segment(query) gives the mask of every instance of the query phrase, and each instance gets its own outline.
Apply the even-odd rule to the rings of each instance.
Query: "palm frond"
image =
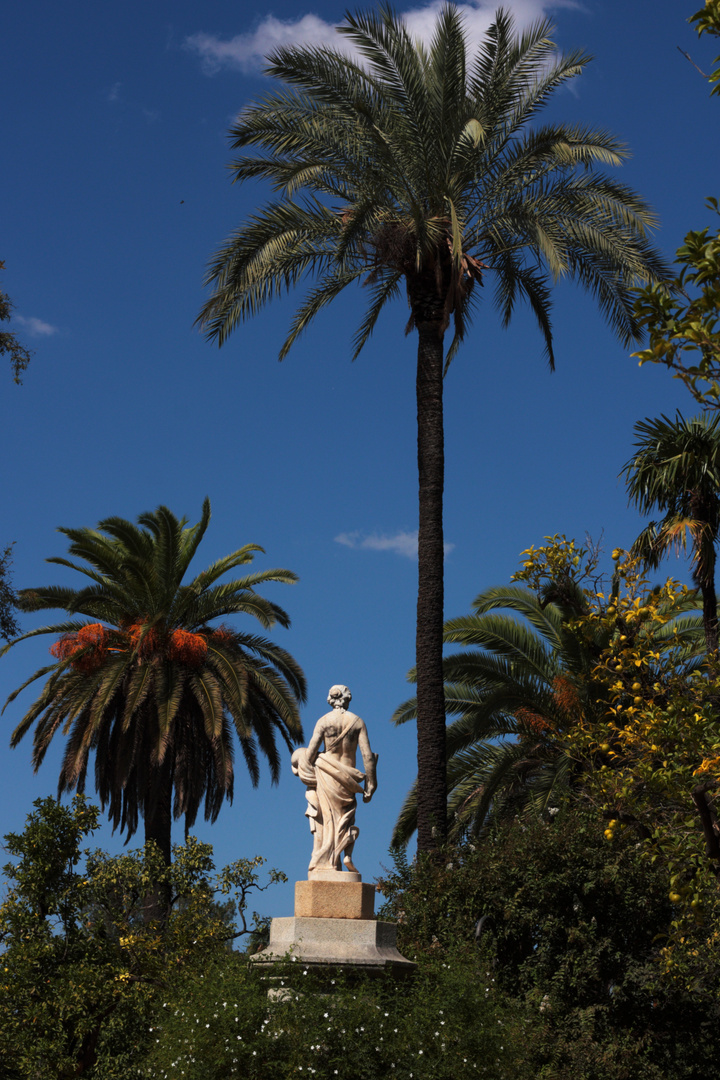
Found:
[[[95,757],[95,785],[102,804],[114,825],[132,836],[141,818],[155,820],[175,786],[171,812],[193,822],[203,799],[209,820],[214,820],[224,800],[232,798],[234,782],[232,732],[234,725],[253,785],[259,780],[258,748],[267,761],[273,781],[281,768],[276,736],[289,748],[302,736],[298,705],[307,695],[304,673],[291,655],[266,638],[224,626],[213,630],[209,623],[225,616],[251,616],[265,628],[290,625],[287,613],[257,590],[267,583],[293,584],[297,575],[279,568],[255,572],[224,583],[222,576],[251,561],[260,548],[252,543],[219,560],[186,584],[184,579],[210,521],[210,503],[205,499],[201,520],[192,526],[164,506],[140,516],[137,523],[107,517],[96,529],[64,529],[73,558],[53,560],[92,578],[93,585],[79,590],[48,588],[25,591],[25,604],[36,609],[58,607],[87,615],[93,622],[74,619],[39,628],[17,638],[11,645],[43,633],[63,639],[58,661],[38,670],[8,697],[8,707],[35,681],[45,680],[39,695],[16,726],[11,741],[15,747],[34,726],[32,762],[39,768],[56,734],[62,732],[66,740],[58,791],[83,790],[90,758]],[[165,823],[169,848],[170,818]]]

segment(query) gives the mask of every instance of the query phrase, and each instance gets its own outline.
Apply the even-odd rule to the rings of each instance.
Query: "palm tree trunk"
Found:
[[[150,779],[150,795],[146,799],[144,811],[145,833],[145,842],[153,841],[160,851],[164,865],[169,868],[171,861],[172,787],[171,754],[166,754],[165,761],[155,770],[156,776]],[[144,920],[165,922],[169,913],[170,891],[168,882],[158,882],[147,894],[144,905]]]
[[[716,553],[715,544],[718,530],[717,517],[714,504],[714,499],[710,501],[710,505],[698,495],[692,506],[693,513],[701,525],[695,545],[693,576],[696,585],[700,588],[703,604],[703,624],[708,654],[718,654],[718,623],[717,600],[715,582]]]
[[[714,557],[713,564],[708,574],[700,584],[703,603],[703,624],[708,654],[717,654],[719,646],[717,600],[714,576]]]
[[[446,726],[442,661],[443,649],[444,557],[443,522],[444,453],[443,406],[443,330],[440,321],[420,321],[415,318],[419,336],[416,389],[417,399],[419,494],[418,591],[416,641],[418,779],[417,783],[418,851],[431,852],[447,838]]]

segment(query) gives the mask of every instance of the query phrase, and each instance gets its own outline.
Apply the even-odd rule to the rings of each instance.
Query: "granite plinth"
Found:
[[[295,885],[295,902],[294,911],[295,917],[301,917],[361,920],[372,920],[374,915],[374,905],[375,889],[372,884],[353,881],[310,879],[306,881],[297,881]],[[346,877],[346,874],[338,874],[339,878]]]
[[[410,974],[417,966],[402,956],[396,948],[396,924],[368,919],[345,919],[296,916],[272,919],[269,944],[265,950],[254,958],[260,964],[270,964],[289,959],[309,965],[359,969],[368,974],[391,971],[395,974]]]

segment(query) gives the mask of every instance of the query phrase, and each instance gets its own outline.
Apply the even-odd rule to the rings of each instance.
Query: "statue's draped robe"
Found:
[[[325,752],[319,754],[313,766],[307,760],[307,751],[302,749],[293,753],[293,770],[307,787],[306,796],[308,804],[306,811],[314,841],[309,871],[324,869],[340,870],[343,851],[347,854],[346,863],[348,870],[352,868],[351,853],[360,830],[354,824],[356,808],[356,796],[364,791],[362,785],[366,775],[356,768],[345,764]]]

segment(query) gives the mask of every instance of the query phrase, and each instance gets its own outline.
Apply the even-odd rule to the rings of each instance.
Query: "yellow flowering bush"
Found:
[[[720,963],[720,829],[714,800],[720,789],[720,661],[706,657],[694,592],[671,577],[661,584],[650,583],[638,562],[621,549],[613,550],[614,571],[608,582],[598,572],[598,553],[560,535],[546,537],[544,545],[523,551],[523,566],[513,579],[527,582],[540,596],[553,597],[569,579],[581,586],[585,602],[565,628],[584,642],[593,644],[597,662],[586,674],[585,706],[563,732],[564,751],[575,763],[575,795],[593,808],[605,824],[604,837],[609,844],[632,829],[643,857],[663,867],[674,917],[662,947],[666,970],[692,983],[703,964]]]

